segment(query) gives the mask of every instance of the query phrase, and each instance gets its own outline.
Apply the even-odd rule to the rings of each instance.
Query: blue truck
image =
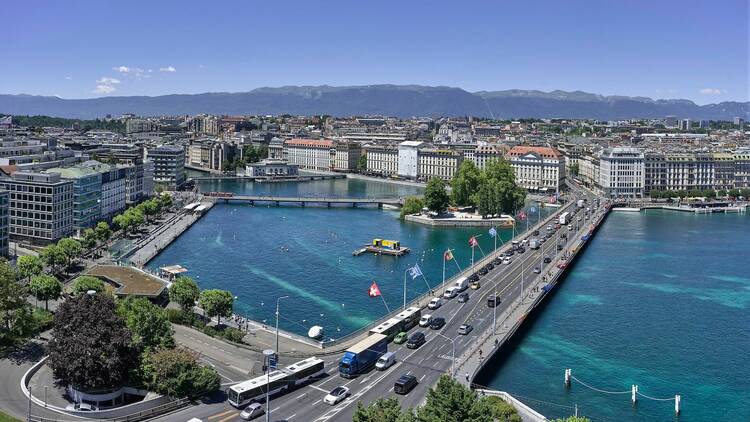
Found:
[[[365,339],[349,348],[342,357],[339,364],[339,376],[346,378],[353,378],[367,371],[372,368],[380,357],[387,352],[388,336],[381,334],[372,334]]]

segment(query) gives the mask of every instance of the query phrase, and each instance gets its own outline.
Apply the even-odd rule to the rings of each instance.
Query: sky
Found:
[[[699,104],[727,101],[748,101],[749,14],[747,0],[601,0],[389,1],[200,1],[186,0],[70,1],[4,0],[0,22],[3,58],[0,62],[0,94],[52,95],[68,98],[214,92],[242,92],[265,86],[407,84],[460,87],[468,91],[519,89],[583,91],[600,94],[690,99]]]

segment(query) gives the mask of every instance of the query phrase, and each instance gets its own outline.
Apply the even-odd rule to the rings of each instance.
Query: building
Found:
[[[12,240],[37,245],[45,245],[67,236],[72,232],[73,224],[73,200],[74,192],[73,181],[63,179],[59,173],[15,172],[12,176],[0,178],[0,189],[8,190],[10,195],[9,208],[9,235]]]
[[[419,180],[426,181],[432,178],[437,177],[446,180],[451,180],[457,171],[460,164],[463,160],[463,155],[454,150],[448,149],[433,149],[423,148],[418,151],[418,166],[417,177]]]
[[[417,179],[419,168],[418,164],[419,162],[419,149],[425,143],[418,141],[404,141],[398,145],[398,169],[397,173],[399,177],[410,179]]]
[[[148,150],[148,158],[154,163],[154,173],[153,180],[155,185],[160,186],[166,190],[179,190],[186,181],[185,162],[185,151],[183,147],[170,145],[166,145]]]
[[[479,169],[484,169],[488,161],[495,159],[499,159],[503,158],[502,151],[498,146],[487,144],[482,144],[484,145],[479,145],[473,150],[473,154],[471,154],[471,158]]]
[[[733,153],[734,165],[734,188],[746,188],[750,187],[750,150],[746,150],[744,151],[738,151]]]
[[[710,127],[710,121],[708,120],[700,120],[699,123],[699,128],[704,129],[709,129]]]
[[[122,165],[127,166],[126,171],[125,190],[126,188],[126,204],[133,204],[139,202],[144,196],[144,169],[143,148],[132,144],[110,144],[105,146],[109,148],[109,155],[117,165]]]
[[[369,174],[373,174],[388,177],[395,176],[398,172],[398,151],[397,147],[389,145],[367,145],[364,149],[367,164],[366,171]]]
[[[6,190],[0,190],[0,256],[9,256],[9,217],[10,197],[10,193]]]
[[[44,172],[58,174],[64,179],[73,180],[73,228],[81,231],[86,228],[93,227],[97,222],[101,220],[102,184],[102,174],[97,170],[89,166],[74,166],[76,167],[58,168],[51,168]]]
[[[128,118],[125,123],[126,134],[138,133],[151,132],[157,128],[156,123],[146,119]]]
[[[336,171],[354,171],[357,169],[358,161],[362,153],[362,149],[360,143],[352,142],[338,141],[334,143],[334,160],[333,169]]]
[[[263,159],[259,162],[246,165],[245,172],[247,176],[254,177],[282,177],[297,176],[299,167],[297,164],[291,164],[284,160],[274,159]]]
[[[565,161],[561,153],[557,149],[545,147],[517,146],[510,149],[506,155],[514,171],[516,183],[520,186],[533,191],[539,190],[544,191],[558,191],[563,183],[565,176]]]
[[[324,171],[329,171],[333,169],[335,156],[334,145],[333,140],[292,139],[284,142],[284,156],[290,164],[296,164],[302,169]]]
[[[689,119],[681,119],[679,122],[679,127],[677,127],[681,130],[688,131],[691,129],[691,120]]]
[[[143,190],[142,192],[143,196],[148,197],[152,196],[154,189],[154,161],[148,160],[143,162]]]
[[[645,181],[644,154],[640,149],[629,147],[617,147],[606,149],[602,154],[600,158],[600,175],[599,184],[600,188],[605,195],[613,197],[643,197]]]
[[[219,118],[214,116],[203,115],[199,115],[192,118],[187,122],[187,130],[194,133],[199,134],[211,135],[215,136],[219,134],[220,125]]]
[[[204,140],[193,142],[188,148],[188,164],[194,166],[214,170],[223,170],[224,164],[233,161],[237,152],[237,148],[232,144],[224,141]]]

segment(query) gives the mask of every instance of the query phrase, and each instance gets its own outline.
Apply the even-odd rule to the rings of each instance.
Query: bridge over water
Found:
[[[252,204],[261,203],[269,203],[279,207],[283,204],[305,206],[309,204],[314,205],[325,205],[329,207],[336,205],[350,205],[354,207],[368,205],[376,205],[380,208],[384,205],[399,207],[403,206],[403,198],[397,197],[300,197],[280,196],[258,195],[229,195],[225,196],[213,196],[218,201],[223,201],[226,203],[248,203]],[[212,196],[210,192],[206,196]]]

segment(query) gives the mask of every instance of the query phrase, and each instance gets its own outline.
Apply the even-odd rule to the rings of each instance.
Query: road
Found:
[[[273,420],[282,420],[308,422],[350,421],[357,401],[369,403],[379,398],[393,396],[393,384],[402,374],[414,374],[420,383],[406,396],[397,396],[403,408],[417,407],[423,403],[430,387],[434,386],[441,375],[451,372],[453,345],[457,357],[469,347],[476,336],[491,328],[493,323],[493,309],[487,307],[487,297],[495,292],[502,301],[494,310],[498,320],[497,330],[501,329],[499,322],[514,300],[520,297],[523,285],[527,286],[559,261],[557,246],[559,241],[566,248],[571,246],[583,233],[588,231],[588,222],[573,222],[579,229],[569,232],[565,227],[561,228],[537,250],[528,249],[524,254],[514,254],[509,265],[498,265],[486,275],[480,278],[481,286],[479,290],[467,290],[470,296],[468,302],[460,303],[455,299],[447,301],[441,308],[433,311],[425,309],[421,313],[446,318],[446,325],[437,332],[427,328],[414,327],[410,332],[423,331],[428,341],[416,350],[407,349],[405,345],[389,344],[389,351],[396,351],[397,363],[387,370],[382,372],[373,370],[354,379],[341,378],[338,374],[338,362],[341,355],[324,357],[326,376],[293,391],[271,397],[270,404]],[[222,422],[239,421],[239,410],[234,408],[220,398],[215,397],[209,402],[182,410],[158,419],[169,422],[183,422],[195,417],[211,422]],[[330,390],[338,386],[348,386],[351,390],[351,396],[336,406],[328,406],[321,401]],[[237,380],[248,379],[239,371],[231,375],[232,369],[224,367],[222,376]],[[466,322],[475,328],[468,336],[457,335],[457,328]],[[534,274],[534,266],[541,266],[541,274]],[[542,259],[548,255],[552,262],[544,264]],[[567,234],[567,241],[560,238],[561,233]],[[438,332],[452,340],[439,336]],[[506,251],[507,246],[497,250]],[[571,202],[567,207],[575,207]],[[465,374],[454,374],[461,377]]]

